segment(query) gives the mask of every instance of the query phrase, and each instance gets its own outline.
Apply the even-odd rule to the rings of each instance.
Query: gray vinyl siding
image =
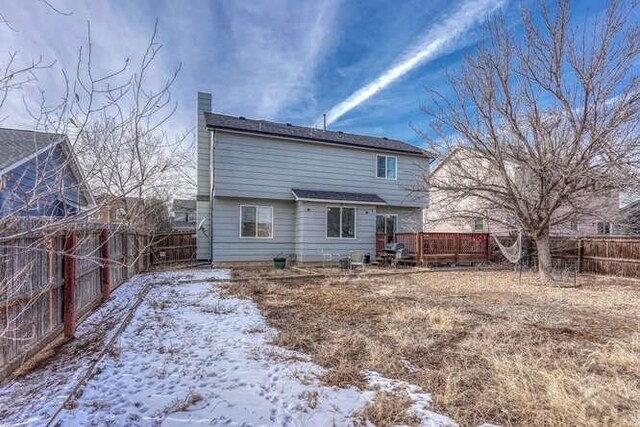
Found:
[[[269,261],[279,255],[289,256],[295,253],[295,203],[291,201],[273,200],[262,199],[258,200],[216,197],[213,204],[213,237],[213,262]],[[273,238],[268,239],[258,238],[240,238],[240,209],[240,205],[273,206]]]
[[[197,220],[196,225],[199,225],[203,218],[205,221],[202,227],[206,234],[201,230],[197,230],[196,241],[196,256],[198,260],[211,260],[210,245],[210,229],[211,225],[210,212],[210,203],[207,201],[196,201],[197,213]]]
[[[322,261],[323,250],[333,254],[348,255],[349,251],[359,250],[373,254],[375,250],[375,207],[371,206],[353,205],[345,204],[341,206],[356,208],[356,239],[332,239],[326,237],[326,212],[327,206],[338,206],[331,204],[304,202],[298,204],[298,212],[300,224],[303,231],[302,244],[297,247],[296,257],[299,262],[315,262]]]
[[[426,203],[426,196],[423,192],[419,196],[410,193],[409,188],[416,188],[427,168],[427,159],[420,157],[366,150],[248,135],[235,134],[217,130],[215,144],[215,192],[220,196],[293,200],[291,188],[318,190],[376,193],[390,205],[400,206],[423,207]],[[385,154],[397,156],[397,180],[376,179],[376,154]]]
[[[398,228],[397,232],[402,233],[415,233],[424,231],[424,226],[423,213],[422,209],[408,209],[388,207],[378,207],[377,214],[394,214],[398,216]]]
[[[197,225],[202,219],[206,220],[203,227],[207,234],[205,235],[202,230],[198,230],[196,236],[196,256],[198,260],[211,260],[210,231],[211,223],[210,200],[212,188],[211,177],[215,166],[212,162],[210,148],[211,135],[206,126],[203,112],[210,112],[212,105],[212,98],[211,94],[198,92],[197,101],[197,127],[196,134],[197,176]]]
[[[295,208],[295,242],[294,251],[296,255],[296,259],[298,259],[298,256],[303,253],[304,247],[304,237],[303,218],[303,214],[304,202],[298,201]]]
[[[211,187],[210,176],[213,165],[211,162],[210,151],[210,133],[206,126],[205,120],[202,112],[211,112],[211,95],[204,93],[198,93],[197,104],[197,131],[196,135],[197,139],[197,195],[202,196],[210,196]]]

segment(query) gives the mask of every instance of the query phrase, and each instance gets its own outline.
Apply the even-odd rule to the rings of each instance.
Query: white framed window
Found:
[[[397,178],[397,156],[380,155],[376,155],[376,177],[381,179],[396,180]]]
[[[578,220],[576,217],[572,217],[570,221],[570,230],[573,231],[578,231]]]
[[[596,224],[597,226],[597,234],[601,235],[605,235],[612,234],[612,226],[611,222],[599,221],[598,220]]]
[[[356,208],[335,206],[328,206],[326,210],[326,238],[333,239],[356,239]]]
[[[473,221],[473,228],[474,232],[481,232],[485,230],[485,222],[484,218],[480,217],[476,217]]]
[[[242,205],[240,207],[240,238],[261,238],[268,239],[273,237],[273,206],[264,206]]]
[[[380,234],[391,235],[397,233],[398,215],[396,214],[376,214],[376,234]]]

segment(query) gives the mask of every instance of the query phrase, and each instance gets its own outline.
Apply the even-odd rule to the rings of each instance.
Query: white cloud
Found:
[[[2,108],[0,117],[9,116],[2,126],[29,127],[34,123],[24,112],[23,96],[28,104],[37,102],[39,88],[45,90],[50,105],[59,99],[64,86],[61,69],[73,74],[79,47],[86,44],[87,21],[91,21],[94,57],[93,66],[96,72],[117,69],[126,58],[139,59],[149,41],[155,17],[159,17],[159,42],[164,45],[150,79],[152,84],[160,84],[182,62],[183,68],[172,91],[179,108],[167,126],[170,135],[195,126],[195,99],[197,90],[213,92],[214,110],[227,113],[265,118],[276,118],[281,111],[297,103],[313,104],[315,90],[313,77],[332,40],[340,2],[331,0],[304,2],[292,0],[210,2],[202,0],[186,2],[116,3],[107,1],[57,0],[52,3],[61,11],[72,11],[73,15],[67,16],[54,12],[41,2],[0,2],[0,12],[10,20],[17,33],[0,24],[0,64],[7,52],[18,51],[21,62],[28,62],[42,54],[46,60],[56,60],[55,69],[38,72],[38,82],[13,96]]]
[[[451,51],[462,36],[475,25],[484,21],[486,17],[497,10],[505,4],[507,0],[477,0],[464,2],[452,15],[444,18],[442,22],[430,28],[416,45],[412,47],[393,65],[373,80],[330,109],[327,114],[327,124],[334,122],[345,114],[358,106],[415,68],[428,62],[447,52]],[[322,119],[318,119],[317,125],[322,124]]]
[[[339,4],[335,1],[302,2],[289,0],[275,0],[270,2],[228,3],[222,8],[224,13],[221,18],[228,28],[218,30],[224,32],[225,40],[211,46],[214,60],[209,79],[204,80],[212,85],[214,108],[223,111],[234,111],[244,115],[273,119],[284,109],[298,101],[313,102],[314,85],[313,76],[330,44]]]

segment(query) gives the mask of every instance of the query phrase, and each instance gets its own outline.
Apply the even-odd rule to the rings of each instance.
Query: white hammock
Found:
[[[522,234],[520,231],[514,244],[508,247],[502,245],[495,235],[493,236],[497,244],[505,258],[512,263],[517,263],[520,259],[522,255]]]

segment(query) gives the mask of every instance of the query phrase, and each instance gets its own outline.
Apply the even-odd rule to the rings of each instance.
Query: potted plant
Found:
[[[274,266],[275,269],[285,269],[286,265],[286,257],[282,255],[280,255],[278,256],[273,258]]]

